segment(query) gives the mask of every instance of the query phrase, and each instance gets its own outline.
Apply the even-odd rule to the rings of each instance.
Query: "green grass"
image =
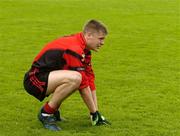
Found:
[[[1,72],[0,81],[0,135],[3,136],[63,136],[123,136],[180,136],[180,42],[179,38],[180,32],[180,0],[128,0],[124,1],[116,0],[87,0],[89,1],[81,0],[0,0],[0,74]],[[88,111],[81,99],[78,93],[76,93],[66,100],[62,106],[62,113],[69,121],[59,124],[64,130],[56,133],[43,129],[36,116],[39,109],[42,104],[32,97],[27,94],[23,89],[22,82],[25,71],[29,68],[32,61],[44,44],[60,36],[81,31],[84,22],[91,18],[100,19],[109,27],[109,34],[102,49],[99,53],[93,53],[93,62],[97,80],[96,81],[100,111],[112,122],[112,126],[108,127],[92,127],[88,118]]]

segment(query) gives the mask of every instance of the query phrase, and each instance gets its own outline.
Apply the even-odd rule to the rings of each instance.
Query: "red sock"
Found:
[[[50,114],[54,114],[56,110],[55,108],[49,106],[48,101],[44,106],[42,110],[43,110],[43,112]]]

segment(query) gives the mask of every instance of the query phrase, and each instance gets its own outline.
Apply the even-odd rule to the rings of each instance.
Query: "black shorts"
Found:
[[[47,87],[48,83],[48,80],[49,72],[40,72],[39,69],[35,68],[32,68],[25,74],[24,79],[24,87],[27,92],[31,95],[32,95],[38,99],[38,100],[43,101],[46,96]]]

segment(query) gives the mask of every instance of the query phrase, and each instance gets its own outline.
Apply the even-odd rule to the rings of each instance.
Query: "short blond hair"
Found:
[[[86,34],[84,33],[90,32],[94,33],[97,32],[95,33],[99,32],[97,33],[101,32],[106,35],[108,34],[108,33],[107,29],[105,25],[99,21],[92,19],[93,20],[89,20],[85,25],[83,29],[83,33]]]

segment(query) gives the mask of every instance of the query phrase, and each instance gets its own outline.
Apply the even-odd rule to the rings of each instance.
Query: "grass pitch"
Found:
[[[0,70],[1,74],[0,79],[0,136],[7,136],[76,136],[167,136],[180,136],[180,44],[179,35],[180,13],[179,8],[180,4],[180,0],[128,0],[124,1],[114,0],[111,1],[107,0],[87,0],[89,1],[81,0],[0,0]],[[42,104],[32,97],[27,94],[23,89],[22,82],[25,71],[29,68],[32,61],[35,56],[46,43],[60,36],[73,33],[79,32],[86,21],[93,18],[101,20],[109,27],[109,33],[104,46],[99,53],[93,53],[93,63],[96,76],[97,91],[100,110],[106,118],[112,122],[112,126],[108,127],[91,127],[88,115],[88,111],[77,92],[65,101],[62,107],[62,114],[69,121],[58,124],[62,127],[63,131],[55,133],[44,129],[37,119],[37,113]]]

